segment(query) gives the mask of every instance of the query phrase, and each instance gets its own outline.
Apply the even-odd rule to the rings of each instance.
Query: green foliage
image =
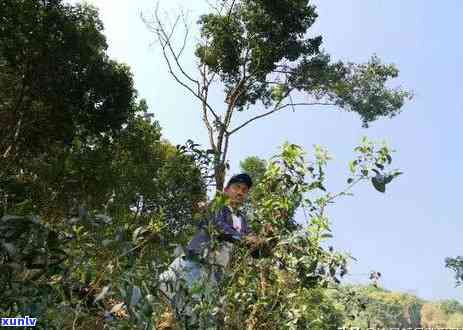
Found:
[[[182,152],[161,138],[161,130],[157,122],[151,123],[142,117],[148,109],[144,100],[137,101],[131,75],[128,68],[109,59],[105,53],[106,45],[96,10],[86,5],[70,5],[57,1],[3,1],[0,34],[1,95],[0,120],[0,286],[4,289],[0,309],[4,316],[33,315],[38,317],[40,326],[51,329],[76,328],[97,328],[117,314],[119,318],[131,318],[126,327],[152,325],[151,315],[160,305],[159,300],[150,299],[150,292],[156,292],[156,281],[148,281],[147,273],[155,277],[169,259],[176,245],[188,239],[195,223],[194,203],[205,198],[205,186],[198,160],[190,150]]]
[[[372,286],[347,286],[340,289],[341,292],[345,292],[350,294],[351,303],[343,305],[347,307],[345,311],[351,315],[351,318],[347,319],[344,326],[349,327],[372,328],[416,328],[420,327],[421,317],[421,308],[424,302],[413,295],[404,293],[393,292]]]
[[[377,56],[372,56],[371,60],[364,64],[333,62],[328,54],[321,50],[322,36],[310,37],[312,27],[318,17],[315,6],[308,0],[274,0],[226,1],[218,0],[215,5],[211,4],[211,12],[201,15],[198,21],[201,39],[195,46],[195,55],[199,61],[197,77],[186,72],[180,61],[189,32],[186,24],[184,42],[177,52],[174,35],[181,16],[170,28],[162,22],[156,9],[154,21],[143,20],[156,35],[161,47],[163,56],[174,80],[201,101],[204,124],[208,131],[210,151],[214,156],[214,178],[217,191],[223,189],[225,173],[228,168],[227,155],[231,135],[253,122],[276,112],[291,108],[315,106],[333,106],[358,113],[365,127],[378,118],[395,116],[412,94],[403,88],[391,88],[389,82],[398,76],[398,69],[392,64],[383,64]],[[255,115],[233,128],[232,117],[258,103],[271,110]],[[223,114],[209,103],[209,94],[217,84],[224,90],[225,110]],[[391,179],[378,176],[371,181],[379,191],[385,192],[385,185]]]
[[[457,286],[462,284],[463,282],[463,258],[462,256],[458,256],[455,258],[446,258],[445,261],[445,266],[450,269],[454,271],[455,271],[455,278]]]
[[[452,299],[447,299],[449,300],[443,300],[439,302],[440,308],[445,312],[443,313],[450,314],[459,313],[463,314],[463,304],[456,300]]]
[[[263,159],[261,159],[255,156],[250,156],[240,162],[240,166],[242,171],[248,174],[251,178],[253,182],[253,188],[255,188],[259,184],[263,177],[267,167],[267,162]],[[254,189],[251,189],[249,193],[248,197],[243,206],[243,209],[247,214],[251,214],[253,206],[257,203],[256,194]]]
[[[197,47],[195,54],[210,71],[219,75],[228,96],[239,90],[239,97],[231,102],[241,110],[259,101],[267,107],[281,104],[294,91],[302,91],[312,100],[330,103],[349,111],[354,111],[361,116],[364,126],[380,117],[396,115],[406,100],[411,98],[411,93],[400,88],[389,88],[386,83],[399,75],[396,66],[382,64],[378,56],[373,56],[368,63],[359,65],[339,62],[332,63],[329,56],[321,51],[322,37],[307,38],[308,34],[317,17],[316,9],[308,0],[302,1],[283,0],[273,1],[244,1],[222,2],[222,11],[203,15],[198,22],[203,40]]]
[[[106,53],[107,46],[105,37],[102,33],[103,26],[94,8],[87,5],[73,5],[65,4],[61,1],[29,1],[3,0],[1,4],[2,13],[0,27],[0,154],[23,161],[30,156],[39,155],[49,150],[50,144],[69,145],[75,137],[84,140],[103,134],[110,135],[120,129],[122,125],[137,110],[132,75],[126,66],[109,59]]]
[[[125,213],[130,212],[130,207],[135,209],[134,220],[150,213],[158,213],[163,210],[172,233],[179,233],[192,218],[191,211],[196,201],[203,198],[205,189],[199,170],[192,155],[178,153],[176,149],[168,143],[160,140],[160,129],[157,123],[151,124],[140,118],[134,118],[112,140],[106,137],[96,140],[91,144],[87,144],[78,139],[74,139],[71,148],[55,149],[55,153],[44,154],[39,161],[32,161],[20,169],[10,168],[11,174],[5,177],[8,183],[3,192],[9,204],[28,206],[30,212],[43,216],[49,221],[59,221],[64,217],[71,218],[79,213],[79,208],[94,209],[113,215],[119,212]],[[35,175],[39,175],[40,180],[34,179]]]
[[[452,328],[462,328],[463,326],[463,313],[455,313],[450,316],[447,322],[447,327]]]
[[[373,121],[382,116],[392,117],[398,113],[406,100],[412,97],[411,92],[398,88],[394,89],[388,88],[386,84],[389,80],[398,76],[398,69],[393,64],[383,65],[377,56],[373,56],[366,64],[357,65],[352,63],[345,64],[340,62],[331,65],[329,55],[321,54],[311,60],[304,59],[299,66],[295,69],[295,73],[291,78],[292,87],[308,93],[318,100],[326,100],[349,111],[357,112],[362,118],[363,126],[368,127],[368,123]]]
[[[252,156],[248,157],[244,160],[240,162],[240,165],[241,169],[251,177],[254,185],[258,185],[262,178],[265,172],[267,166],[266,161],[255,156]]]
[[[191,155],[178,153],[176,148],[160,140],[159,129],[141,119],[129,123],[118,138],[107,144],[101,144],[88,149],[77,147],[66,152],[66,170],[53,174],[53,180],[58,180],[56,186],[45,176],[33,183],[21,183],[27,190],[36,191],[46,186],[51,194],[41,195],[31,194],[24,196],[24,201],[16,197],[3,207],[5,215],[1,220],[0,252],[2,272],[2,284],[9,289],[0,308],[7,314],[21,312],[30,315],[41,315],[41,320],[50,327],[62,328],[62,323],[72,317],[80,325],[86,318],[103,320],[94,313],[106,310],[107,314],[115,305],[125,302],[124,309],[131,317],[129,324],[147,325],[153,311],[162,307],[158,299],[147,305],[146,301],[136,306],[130,305],[133,288],[138,287],[143,297],[156,292],[156,281],[148,280],[147,273],[154,277],[169,259],[176,244],[182,244],[189,238],[195,222],[193,204],[204,197],[204,186],[199,172]],[[46,310],[58,304],[69,310],[69,314],[45,316]],[[71,189],[54,190],[65,180],[74,180],[77,184]],[[15,190],[2,191],[9,200]],[[100,299],[95,298],[106,287],[107,294]],[[21,216],[10,216],[21,210],[27,215]],[[36,303],[24,297],[41,297]],[[30,310],[35,304],[45,309]],[[50,204],[45,210],[42,204]],[[26,205],[36,205],[30,209]],[[50,203],[52,197],[56,204]]]
[[[211,69],[222,75],[222,79],[227,83],[231,83],[239,79],[240,68],[245,62],[249,62],[249,71],[254,73],[258,77],[265,78],[275,67],[275,63],[287,56],[293,61],[303,54],[309,54],[318,48],[321,38],[317,38],[309,40],[301,40],[299,36],[305,32],[315,21],[316,15],[313,6],[307,6],[307,1],[290,2],[286,1],[269,2],[265,1],[239,1],[228,12],[222,15],[212,14],[203,15],[199,21],[202,35],[207,41],[206,46],[199,46],[197,54],[201,60],[207,63],[206,54],[212,54],[215,60]]]
[[[342,302],[342,312],[345,317],[344,327],[349,328],[353,327],[366,328],[455,328],[461,327],[463,314],[462,304],[455,300],[447,300],[430,302],[419,298],[411,294],[390,291],[372,286],[360,286],[347,285],[340,286],[334,294],[335,299]]]
[[[421,325],[424,327],[430,328],[445,327],[448,319],[448,317],[438,304],[432,303],[428,303],[423,305],[421,312],[422,317],[421,318]]]
[[[244,247],[236,253],[234,262],[230,269],[231,274],[224,286],[225,294],[225,319],[226,327],[256,329],[264,328],[277,329],[303,329],[309,327],[315,329],[334,329],[342,325],[345,317],[343,307],[337,303],[336,296],[331,293],[329,288],[336,290],[340,280],[347,272],[348,255],[334,251],[332,247],[324,248],[325,241],[332,236],[325,209],[339,194],[329,194],[324,187],[325,177],[325,168],[330,157],[327,151],[320,146],[315,146],[314,161],[307,163],[304,158],[305,152],[297,145],[287,143],[282,146],[281,153],[272,158],[262,176],[253,190],[251,222],[256,231],[264,234],[266,245],[258,253],[259,259],[252,259],[248,250]],[[365,149],[356,149],[364,157],[359,162],[360,166],[366,166],[380,158],[380,153]],[[261,174],[263,162],[255,157],[246,159],[241,165],[243,169],[256,170]],[[295,211],[300,207],[306,209],[308,225],[304,228],[295,221]],[[264,229],[269,223],[273,227],[270,233]]]
[[[375,146],[373,142],[369,141],[366,137],[362,137],[362,144],[354,149],[360,154],[357,158],[349,163],[349,169],[352,175],[346,182],[350,184],[359,179],[370,178],[373,186],[377,191],[384,193],[387,185],[395,178],[403,173],[397,170],[389,171],[385,171],[385,167],[391,164],[392,158],[390,153],[394,151],[389,149],[385,142],[380,145]]]

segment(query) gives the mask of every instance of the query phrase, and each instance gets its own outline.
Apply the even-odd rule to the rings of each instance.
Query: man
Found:
[[[239,209],[244,202],[252,185],[252,181],[248,174],[243,173],[233,176],[227,183],[224,193],[228,198],[229,203],[217,211],[210,219],[201,223],[199,232],[195,235],[188,245],[184,254],[174,260],[167,271],[160,275],[160,290],[170,302],[178,318],[185,316],[192,316],[192,302],[200,300],[198,294],[190,294],[190,290],[199,287],[212,289],[216,288],[222,279],[224,269],[229,263],[234,244],[241,242],[253,250],[261,241],[249,226],[244,215]],[[211,229],[216,232],[219,243],[218,248],[211,249]]]

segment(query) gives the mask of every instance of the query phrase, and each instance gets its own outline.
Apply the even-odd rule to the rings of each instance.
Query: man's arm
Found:
[[[244,237],[244,241],[251,253],[251,256],[255,258],[264,257],[268,257],[271,253],[275,244],[275,240],[273,227],[269,224],[265,224],[258,236],[253,232],[248,235]]]

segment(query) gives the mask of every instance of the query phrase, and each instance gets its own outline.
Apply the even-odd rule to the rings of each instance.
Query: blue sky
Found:
[[[383,274],[382,285],[387,289],[414,293],[425,299],[455,298],[463,301],[463,288],[454,288],[453,273],[444,267],[444,257],[463,255],[462,238],[463,229],[461,188],[463,184],[462,130],[463,106],[461,83],[463,48],[459,42],[459,20],[463,10],[463,3],[457,0],[441,2],[383,0],[314,1],[318,8],[319,19],[311,31],[324,37],[324,49],[336,59],[355,62],[365,62],[375,53],[385,62],[397,64],[401,75],[392,85],[401,85],[414,91],[415,99],[405,105],[401,114],[392,119],[380,119],[364,130],[357,115],[330,109],[303,109],[278,113],[248,126],[232,138],[229,156],[232,174],[239,171],[239,162],[252,154],[266,159],[276,153],[284,141],[299,144],[310,154],[314,144],[322,144],[335,156],[328,168],[328,190],[335,191],[342,189],[348,174],[347,162],[354,156],[353,149],[364,135],[374,140],[385,140],[397,151],[393,156],[393,165],[406,173],[389,185],[386,194],[378,193],[368,184],[354,188],[355,196],[340,200],[329,211],[334,237],[332,243],[336,249],[351,253],[358,261],[352,264],[348,282],[368,283],[368,272],[375,269]],[[191,138],[202,145],[207,145],[207,136],[201,120],[199,105],[189,94],[171,79],[161,58],[159,48],[153,45],[154,37],[146,28],[140,18],[140,12],[150,15],[154,9],[154,2],[146,0],[127,1],[94,0],[90,2],[100,9],[111,57],[131,66],[139,96],[147,99],[150,109],[162,126],[164,136],[175,144],[180,144]],[[190,10],[191,30],[195,32],[197,15],[208,9],[204,1],[179,1],[160,1],[160,7],[174,17],[179,5]],[[195,41],[193,35],[182,61],[188,71],[194,72],[195,62],[191,51]],[[224,110],[222,95],[218,89],[213,95],[213,105]]]

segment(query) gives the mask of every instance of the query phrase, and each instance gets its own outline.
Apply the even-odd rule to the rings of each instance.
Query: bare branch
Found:
[[[180,17],[178,16],[172,27],[171,31],[167,33],[158,14],[158,5],[155,11],[155,17],[154,22],[148,22],[142,15],[142,19],[148,27],[156,34],[162,49],[162,53],[168,67],[169,72],[176,81],[190,92],[203,103],[205,103],[207,108],[212,114],[216,121],[221,121],[219,117],[208,103],[204,99],[201,95],[201,87],[199,81],[193,78],[186,73],[179,61],[179,58],[183,52],[185,46],[188,33],[188,27],[184,18],[186,33],[182,47],[178,53],[175,52],[171,40]],[[170,57],[173,57],[176,66],[185,77],[196,85],[197,91],[195,91],[175,73]]]
[[[204,122],[207,129],[208,129],[209,139],[211,146],[211,147],[215,152],[217,149],[214,139],[213,133],[213,129],[211,125],[207,116],[207,110],[206,112],[204,108],[203,113],[203,122]]]
[[[206,1],[206,2],[209,6],[212,9],[216,11],[217,15],[221,15],[224,8],[226,4],[226,2],[225,0],[220,9],[219,7],[214,5],[211,1],[207,0]]]
[[[156,23],[158,28],[157,27],[157,32],[160,40],[164,39],[164,41],[170,51],[170,52],[173,57],[178,68],[187,79],[196,84],[199,85],[199,82],[195,79],[193,79],[190,75],[185,72],[182,66],[179,61],[179,59],[173,48],[171,41],[172,36],[175,31],[176,26],[180,18],[180,16],[178,16],[175,22],[172,27],[171,31],[169,35],[167,34],[161,21],[158,14],[158,7],[155,12]],[[188,31],[188,28],[186,28],[186,31]]]
[[[217,73],[213,72],[210,79],[206,81],[208,82],[206,84],[207,88],[209,88],[210,85],[216,76],[216,74]]]
[[[165,60],[169,70],[169,72],[177,82],[188,90],[199,99],[202,101],[204,101],[203,100],[197,92],[196,92],[189,86],[178,77],[175,73],[172,68],[172,66],[166,51],[166,47],[167,47],[166,43],[162,44],[161,45],[163,56]]]
[[[15,113],[19,112],[19,116],[18,123],[17,123],[12,143],[8,146],[6,150],[3,154],[2,156],[3,158],[7,158],[14,144],[17,142],[21,128],[23,116],[24,116],[24,112],[19,109],[21,108],[25,95],[25,91],[26,85],[23,77],[22,83],[21,92],[14,110],[12,111]]]
[[[295,107],[293,99],[291,94],[289,91],[288,96],[290,100],[291,104],[291,106],[294,113],[295,111]]]
[[[295,112],[295,108],[294,104],[295,104],[292,97],[291,93],[294,89],[292,88],[287,91],[287,95],[289,98],[293,112]],[[286,82],[284,83],[288,84],[289,83],[288,78],[288,76],[286,76]]]
[[[222,158],[221,162],[224,163],[225,163],[226,159],[226,156],[228,151],[228,147],[230,135],[227,133],[225,133],[225,143],[224,150],[222,154]]]
[[[280,70],[274,70],[271,72],[278,73],[289,74],[293,74],[293,73],[292,71]]]
[[[206,64],[203,64],[202,72],[201,70],[200,70],[203,80],[202,96],[204,101],[203,102],[203,120],[208,131],[211,148],[215,151],[217,151],[217,147],[215,143],[213,133],[213,129],[211,125],[210,124],[207,114],[207,103],[208,93],[209,83],[207,79],[206,68]]]
[[[225,120],[225,124],[224,128],[219,137],[220,143],[220,147],[225,134],[225,145],[224,150],[222,156],[222,163],[225,163],[228,150],[228,146],[229,140],[231,133],[227,132],[230,125],[234,109],[235,109],[236,103],[239,98],[246,90],[245,85],[248,80],[252,77],[252,74],[246,77],[246,67],[247,57],[249,53],[249,48],[246,52],[245,59],[243,62],[243,73],[241,79],[234,89],[230,98],[230,102],[227,111]],[[249,89],[252,84],[252,81],[248,86]]]
[[[227,16],[227,20],[229,21],[233,10],[233,8],[235,4],[235,0],[232,0],[232,2],[229,9]]]
[[[352,188],[354,186],[359,182],[365,179],[366,178],[360,177],[355,180],[349,185],[346,188],[346,189],[328,198],[326,202],[329,203],[341,196],[346,195]]]
[[[330,106],[334,105],[336,104],[332,103],[314,102],[316,103],[288,103],[277,107],[272,110],[260,115],[254,117],[248,120],[234,129],[230,131],[229,135],[233,134],[234,133],[245,126],[258,119],[261,118],[265,117],[273,113],[288,107],[305,106],[321,105]]]
[[[225,119],[225,126],[227,130],[229,127],[234,109],[236,105],[236,103],[239,98],[246,90],[245,85],[251,76],[252,78],[252,73],[248,76],[246,76],[247,70],[246,72],[246,67],[250,50],[251,49],[247,48],[246,49],[242,66],[242,78],[231,92],[227,96],[226,102],[229,102],[229,105],[226,118]]]
[[[18,121],[13,139],[13,141],[8,147],[4,153],[2,157],[5,158],[7,158],[14,144],[16,143],[19,136],[20,128],[21,128],[22,118],[22,114],[24,113],[21,113],[21,116]]]
[[[273,85],[280,85],[284,84],[280,81],[267,81],[262,84]]]
[[[182,46],[179,52],[176,56],[179,58],[181,57],[186,46],[187,41],[189,34],[189,29],[186,20],[186,18],[183,12],[182,13],[182,18],[184,25],[185,30],[185,34]]]

